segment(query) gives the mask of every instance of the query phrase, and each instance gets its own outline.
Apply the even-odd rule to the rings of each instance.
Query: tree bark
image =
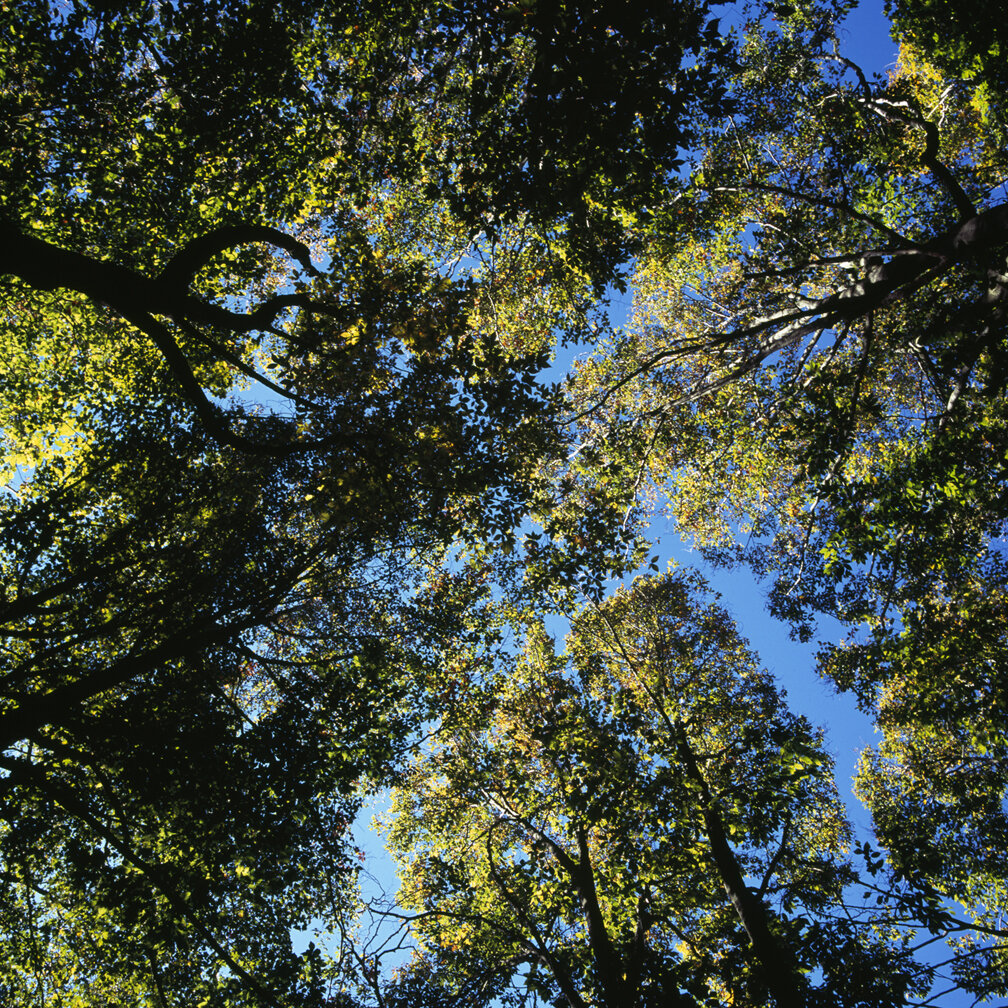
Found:
[[[702,815],[714,862],[726,893],[740,922],[748,935],[755,956],[761,968],[762,978],[779,1008],[801,1008],[805,1003],[797,988],[797,972],[793,961],[771,932],[764,903],[747,887],[737,859],[731,847],[715,801],[700,770],[683,729],[678,727],[676,745],[678,754],[688,775],[699,789],[703,805]]]

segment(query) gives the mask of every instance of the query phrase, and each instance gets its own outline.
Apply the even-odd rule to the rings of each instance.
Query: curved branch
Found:
[[[283,295],[269,299],[249,314],[235,313],[180,290],[171,275],[152,279],[120,265],[56,246],[8,224],[0,223],[0,273],[12,275],[39,290],[73,289],[97,304],[105,305],[152,340],[171,370],[182,392],[211,436],[221,444],[253,454],[284,454],[320,446],[320,442],[292,442],[258,443],[232,432],[221,418],[220,410],[208,400],[189,363],[167,325],[157,319],[156,315],[171,317],[183,328],[205,323],[239,334],[258,329],[268,330],[283,307],[298,306],[317,311],[330,311],[302,295]],[[207,242],[196,247],[205,251],[213,237],[217,246],[222,240],[220,231],[206,235]],[[247,229],[223,229],[231,238]],[[256,378],[278,391],[280,388],[256,373]],[[294,238],[288,240],[296,246],[308,253]],[[233,365],[234,355],[225,358]],[[251,233],[263,233],[251,227]]]
[[[244,244],[257,243],[272,245],[289,253],[311,275],[321,275],[312,263],[308,247],[297,239],[269,226],[248,224],[216,228],[186,243],[168,262],[159,274],[159,280],[183,291],[187,289],[193,277],[217,254]]]
[[[939,141],[937,126],[918,112],[911,110],[908,102],[894,102],[874,96],[861,67],[848,58],[834,52],[830,59],[846,66],[854,72],[858,79],[862,102],[886,122],[892,119],[924,129],[926,138],[925,150],[921,157],[922,164],[929,168],[952,199],[960,213],[961,220],[965,221],[977,215],[977,209],[952,174],[948,167],[937,160]]]
[[[228,363],[238,371],[284,398],[310,409],[319,407],[317,403],[305,397],[290,391],[261,374],[254,368],[242,361],[240,357],[230,351],[223,343],[212,339],[187,324],[177,320],[180,327],[193,339],[204,343],[211,347],[219,356],[223,360]]]
[[[959,213],[961,222],[969,219],[977,215],[976,207],[957,181],[948,167],[937,159],[939,140],[938,130],[934,123],[920,115],[912,112],[907,102],[892,102],[882,98],[872,98],[867,104],[878,116],[886,121],[896,120],[905,124],[919,127],[924,130],[926,140],[925,149],[921,156],[921,161],[932,173],[951,198]]]
[[[219,443],[246,453],[262,455],[288,454],[316,446],[315,442],[279,442],[265,443],[257,442],[233,432],[223,420],[220,409],[210,402],[192,370],[187,359],[166,326],[149,314],[123,312],[123,318],[149,337],[154,342],[179,384],[182,393],[192,406],[207,432]]]

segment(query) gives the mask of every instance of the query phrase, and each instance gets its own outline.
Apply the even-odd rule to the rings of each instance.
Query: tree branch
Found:
[[[192,279],[215,255],[243,244],[258,243],[271,245],[286,251],[311,275],[321,275],[311,262],[310,251],[305,244],[277,229],[265,225],[244,224],[216,228],[186,243],[168,262],[159,274],[159,279],[169,286],[183,291],[187,289]]]
[[[570,978],[562,968],[540,936],[535,923],[511,892],[501,877],[495,865],[492,846],[492,833],[496,824],[492,822],[485,835],[485,841],[489,872],[498,890],[529,930],[536,945],[528,944],[534,953],[549,969],[565,997],[572,1008],[589,1008],[579,995]]]
[[[222,420],[219,409],[209,402],[187,359],[166,325],[154,316],[166,316],[185,326],[206,325],[241,334],[257,330],[270,331],[277,314],[286,307],[294,307],[335,313],[302,294],[282,295],[269,299],[248,314],[235,313],[186,292],[180,285],[180,274],[200,257],[235,244],[235,237],[244,235],[246,240],[269,240],[286,248],[311,267],[307,247],[280,232],[251,226],[216,230],[188,245],[176,270],[168,269],[155,280],[112,262],[100,260],[52,244],[8,224],[0,223],[0,273],[12,275],[39,290],[71,289],[112,310],[152,340],[167,364],[183,393],[210,434],[220,443],[251,454],[281,454],[321,446],[318,442],[260,444],[232,432]],[[254,371],[252,376],[285,395],[292,396]],[[236,359],[225,350],[225,359],[234,364]],[[244,374],[252,369],[239,365]],[[220,353],[220,343],[212,345]]]

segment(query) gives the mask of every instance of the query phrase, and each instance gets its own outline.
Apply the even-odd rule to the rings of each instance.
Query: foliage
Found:
[[[691,574],[646,579],[575,616],[565,654],[558,656],[541,626],[531,626],[523,655],[498,664],[464,656],[460,689],[426,752],[415,757],[393,799],[388,843],[401,864],[400,903],[414,914],[413,929],[422,944],[411,977],[434,972],[448,1004],[556,1002],[569,1005],[764,1004],[769,988],[777,1004],[899,1004],[908,979],[898,953],[836,908],[851,871],[843,856],[849,833],[818,735],[806,721],[791,714],[725,615]],[[822,970],[821,988],[803,975]]]
[[[816,53],[802,33],[761,33],[753,24],[741,47],[748,69],[736,81],[741,115],[713,125],[690,187],[673,203],[638,271],[636,323],[583,367],[572,386],[588,444],[607,444],[605,459],[625,457],[638,488],[652,480],[674,489],[668,499],[682,530],[712,552],[731,546],[738,532],[771,542],[755,561],[780,572],[776,608],[801,627],[805,612],[818,609],[855,621],[885,614],[881,601],[907,582],[911,599],[926,579],[954,578],[954,567],[1003,522],[1001,357],[1003,337],[1000,268],[1004,207],[988,190],[1004,167],[984,143],[978,117],[909,62],[886,86],[871,87],[845,63]],[[940,92],[948,128],[940,131],[919,113]],[[898,542],[910,535],[925,548],[899,552]],[[924,515],[929,527],[906,527],[910,515]],[[923,156],[913,151],[918,137],[927,142]],[[952,164],[968,195],[940,157]]]
[[[5,577],[2,819],[4,986],[10,1003],[83,1003],[111,998],[158,1005],[167,991],[221,1003],[308,1003],[322,991],[319,965],[292,952],[290,928],[346,904],[355,877],[346,834],[362,775],[380,776],[412,721],[409,682],[418,662],[430,660],[432,623],[408,607],[409,562],[394,555],[406,543],[421,549],[420,529],[390,515],[369,523],[360,507],[325,517],[304,506],[304,459],[254,460],[221,449],[178,414],[159,411],[94,443],[84,471],[51,463],[2,503]],[[426,547],[437,548],[438,534],[428,527]]]
[[[906,44],[890,78],[868,80],[834,45],[841,2],[741,6],[741,27],[723,33],[706,2],[391,3],[213,0],[181,4],[16,1],[0,11],[0,184],[2,653],[0,715],[0,991],[11,1004],[353,1005],[524,1004],[887,1005],[922,995],[941,974],[980,999],[1004,991],[1005,565],[996,546],[1006,512],[1004,82],[995,54],[958,13],[937,31],[935,2],[893,5]],[[882,742],[864,755],[857,785],[886,853],[862,846],[867,876],[848,862],[850,837],[818,732],[792,713],[722,611],[691,574],[648,579],[603,600],[607,578],[645,557],[647,518],[660,505],[714,561],[746,560],[771,579],[771,608],[805,638],[822,612],[861,630],[821,648],[821,669],[876,717]],[[391,837],[402,863],[401,915],[421,945],[414,961],[388,986],[351,940],[359,860],[348,831],[365,793],[397,780]],[[569,383],[571,439],[559,436],[557,392],[536,379],[556,345],[595,343]],[[541,616],[581,594],[566,652],[557,656]],[[636,315],[623,332],[607,326],[607,289],[623,290],[631,269]],[[954,945],[943,967],[912,962],[913,930]],[[336,961],[291,934],[323,923],[338,932]],[[856,881],[878,901],[871,911],[853,904]],[[527,638],[522,654],[508,650],[508,626]]]
[[[980,84],[982,99],[987,106],[988,122],[993,129],[1003,130],[1005,103],[1008,98],[1008,78],[1004,65],[1004,55],[1008,42],[1003,19],[981,10],[969,15],[964,9],[944,0],[887,0],[887,11],[899,36],[918,50],[927,53],[930,60],[948,76],[974,81]]]
[[[492,239],[503,225],[520,222],[538,236],[548,235],[552,249],[583,264],[600,292],[629,252],[627,222],[646,214],[662,200],[668,175],[681,165],[680,152],[691,141],[690,122],[706,110],[722,108],[723,89],[718,78],[725,57],[716,22],[709,20],[709,3],[689,0],[660,4],[639,0],[619,6],[544,0],[510,5],[474,3],[394,6],[360,27],[364,92],[355,100],[381,109],[381,146],[393,156],[388,171],[392,178],[414,179],[473,234],[485,233]]]
[[[923,921],[936,940],[952,937],[954,954],[942,968],[950,987],[988,998],[1001,990],[1003,942],[1004,655],[1004,565],[998,540],[1005,530],[1004,262],[1008,241],[1003,186],[1006,170],[995,106],[982,90],[942,76],[916,47],[905,46],[890,78],[871,80],[829,45],[835,25],[820,12],[788,4],[776,28],[754,14],[739,33],[733,116],[712,123],[698,151],[692,176],[666,208],[637,264],[633,322],[579,365],[570,386],[580,450],[568,471],[567,511],[576,514],[595,496],[621,494],[629,532],[660,508],[716,563],[747,562],[770,581],[770,609],[807,641],[820,615],[842,620],[852,632],[822,647],[819,670],[856,695],[882,731],[883,742],[864,756],[858,785],[889,855],[889,886],[905,890],[902,919]]]
[[[1008,785],[1008,740],[1005,727],[1005,599],[1002,570],[992,570],[988,579],[975,581],[955,599],[929,598],[897,639],[886,639],[861,652],[831,654],[830,674],[853,684],[870,709],[874,708],[883,741],[863,754],[855,786],[873,817],[879,839],[886,846],[892,877],[937,909],[958,906],[955,916],[936,912],[929,923],[934,933],[949,932],[955,939],[946,977],[953,985],[982,997],[1003,994],[1005,971],[1003,929],[1006,887],[1005,840],[1008,833],[1005,798]]]
[[[348,53],[326,60],[353,9],[307,5],[65,6],[25,2],[3,11],[1,108],[9,144],[1,158],[5,323],[4,447],[3,750],[3,989],[10,1003],[312,1003],[323,995],[318,952],[294,953],[289,928],[344,910],[354,888],[346,835],[363,779],[378,779],[420,716],[409,681],[451,632],[452,613],[419,612],[409,600],[419,574],[458,533],[492,539],[508,532],[520,511],[526,472],[549,435],[540,420],[549,396],[531,380],[540,358],[505,360],[492,339],[470,325],[472,286],[448,281],[406,249],[390,258],[346,218],[369,175],[359,155],[340,160],[341,145],[362,133],[349,112]],[[287,401],[290,412],[269,415],[233,396],[248,376]],[[314,250],[275,226],[305,227],[314,219]],[[302,267],[290,287],[281,251]],[[331,263],[324,275],[310,260],[311,251]]]

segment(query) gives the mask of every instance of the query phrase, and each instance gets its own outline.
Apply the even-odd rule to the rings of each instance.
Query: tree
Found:
[[[361,510],[334,521],[305,509],[302,462],[256,461],[221,450],[180,416],[160,410],[146,423],[111,431],[82,472],[53,464],[36,472],[20,498],[4,500],[4,662],[2,831],[5,991],[12,1003],[61,1003],[76,996],[149,1001],[196,994],[243,1003],[307,1003],[322,992],[320,966],[291,949],[290,929],[349,900],[354,876],[346,834],[362,777],[380,777],[411,723],[408,681],[432,644],[433,627],[407,603],[411,564],[395,556],[405,539],[414,549],[437,548],[438,534],[383,515],[380,526]]]
[[[802,520],[788,516],[817,500],[816,511],[838,511],[837,549],[849,557],[886,551],[863,530],[857,542],[856,512],[871,508],[894,481],[909,495],[913,478],[926,483],[925,496],[946,477],[960,486],[977,514],[969,528],[990,528],[997,520],[999,471],[969,438],[977,429],[996,446],[1000,427],[1001,302],[998,258],[1005,210],[986,189],[1000,169],[996,153],[984,146],[977,115],[964,99],[942,132],[912,110],[950,92],[909,58],[887,88],[874,90],[844,60],[816,54],[802,33],[760,35],[754,28],[741,50],[749,69],[738,79],[738,106],[746,114],[713,127],[695,178],[672,203],[637,276],[639,325],[582,374],[577,393],[593,441],[626,402],[637,401],[632,424],[617,425],[642,467],[681,489],[674,506],[684,526],[713,548],[728,542],[737,523],[759,535],[786,528],[792,556],[800,553]],[[942,519],[963,518],[951,493],[944,495]],[[950,160],[970,192],[969,197],[945,161]],[[873,489],[869,479],[884,472],[889,478]]]
[[[632,487],[654,480],[674,489],[670,505],[685,532],[723,561],[740,556],[737,539],[750,536],[747,556],[759,572],[773,573],[772,608],[807,638],[815,611],[887,634],[919,599],[948,594],[997,571],[986,543],[1004,526],[1002,250],[1004,208],[990,188],[1001,169],[998,152],[987,147],[969,93],[949,88],[911,53],[887,85],[871,85],[843,59],[814,53],[807,35],[793,31],[762,33],[753,26],[741,52],[750,68],[739,77],[737,101],[747,114],[713,128],[694,181],[668,209],[668,234],[658,233],[639,274],[638,324],[581,371],[574,387],[587,445],[616,444],[601,454],[630,469]],[[947,104],[943,130],[914,109]]]
[[[904,908],[939,936],[958,932],[963,944],[947,964],[954,985],[986,997],[1000,990],[1003,794],[1003,598],[1005,567],[995,540],[1005,531],[1004,258],[1007,247],[1003,149],[988,126],[995,111],[973,87],[943,77],[909,46],[889,80],[872,80],[826,45],[833,27],[794,6],[779,29],[751,20],[740,39],[735,115],[712,126],[691,179],[667,212],[638,268],[635,323],[582,368],[571,384],[583,447],[569,475],[570,510],[591,494],[623,492],[624,507],[656,485],[681,530],[718,562],[745,560],[771,581],[770,608],[806,640],[823,613],[847,623],[849,637],[822,647],[819,668],[877,719],[884,741],[864,758],[859,786],[892,859],[890,881],[915,893]]]
[[[341,3],[47,4],[24,0],[0,13],[0,116],[9,144],[0,156],[0,252],[8,376],[0,409],[7,488],[0,517],[5,548],[2,787],[4,991],[13,1003],[133,1002],[310,1003],[323,995],[319,954],[293,952],[289,928],[349,899],[346,830],[365,780],[381,780],[391,757],[425,713],[409,684],[456,630],[454,612],[426,610],[412,597],[421,576],[460,537],[506,544],[527,504],[533,460],[551,444],[550,393],[534,382],[543,348],[506,347],[480,311],[480,278],[450,278],[421,234],[382,245],[371,206],[388,193],[417,187],[458,232],[499,248],[505,228],[570,255],[588,283],[602,288],[625,249],[621,218],[645,212],[686,135],[676,118],[711,93],[715,32],[704,5],[639,5],[610,30],[593,6],[549,4],[511,11],[492,4],[366,9]],[[272,414],[242,399],[245,380],[287,403]]]
[[[854,877],[843,853],[850,835],[819,737],[806,720],[795,717],[697,576],[676,574],[642,580],[575,616],[565,654],[558,656],[541,626],[532,625],[523,654],[513,661],[467,655],[458,659],[461,688],[426,752],[415,756],[393,798],[388,845],[400,862],[400,900],[420,947],[404,987],[432,988],[432,1004],[489,1004],[498,996],[513,1004],[618,1005],[766,1004],[768,993],[775,1004],[901,1004],[913,973],[897,943],[890,945],[865,922],[845,916],[843,888]]]
[[[807,31],[765,32],[753,24],[739,51],[744,69],[735,83],[739,115],[712,126],[693,179],[671,203],[637,274],[638,323],[584,368],[572,386],[587,446],[616,441],[603,455],[626,457],[635,487],[648,475],[674,490],[672,506],[684,530],[709,550],[730,549],[738,530],[766,543],[751,553],[760,569],[780,571],[775,608],[799,626],[810,609],[839,615],[843,619],[886,618],[887,600],[918,598],[939,579],[948,582],[1003,522],[1002,401],[1003,318],[1001,264],[1006,209],[991,189],[1004,165],[985,143],[969,94],[949,89],[910,55],[888,85],[871,85],[845,60],[817,52]],[[946,102],[944,129],[916,110]]]
[[[638,6],[609,26],[591,6],[551,4],[505,11],[496,5],[395,7],[381,14],[340,4],[188,5],[184,11],[129,4],[114,10],[74,4],[58,16],[28,0],[5,15],[2,114],[13,140],[3,162],[3,273],[15,279],[8,293],[18,379],[52,425],[41,432],[14,409],[6,430],[11,461],[30,464],[57,443],[64,454],[82,423],[96,412],[93,375],[109,372],[100,384],[110,398],[127,391],[125,375],[146,375],[152,355],[168,365],[166,375],[216,438],[246,450],[283,451],[298,446],[251,444],[222,422],[214,401],[250,378],[316,416],[277,361],[330,351],[329,339],[382,312],[382,294],[401,285],[405,267],[412,298],[418,256],[430,270],[445,246],[426,234],[398,235],[395,249],[378,248],[371,206],[397,188],[419,189],[460,228],[495,245],[505,224],[575,259],[598,289],[605,285],[626,243],[615,221],[649,211],[658,183],[689,138],[678,120],[701,102],[718,105],[720,91],[713,77],[720,49],[704,5]],[[61,353],[58,336],[67,334],[86,351],[55,388],[34,375],[38,354]],[[337,265],[323,277],[291,228],[324,238],[317,251]],[[459,312],[462,294],[448,306],[434,283],[430,312]],[[477,357],[496,354],[494,332],[476,350]],[[302,273],[291,279],[280,252],[298,260]],[[613,190],[604,210],[602,184]],[[295,337],[293,316],[306,317]]]
[[[948,982],[979,997],[1003,996],[1006,952],[1004,839],[1008,833],[1006,806],[1008,742],[1005,729],[1005,597],[1000,570],[990,583],[975,582],[955,599],[927,599],[900,637],[876,642],[867,654],[857,654],[853,669],[845,653],[834,656],[833,676],[853,682],[867,709],[874,711],[883,741],[863,753],[855,787],[871,814],[879,840],[886,847],[891,879],[931,911],[930,929],[953,939],[944,974]]]
[[[237,1003],[307,1003],[323,993],[321,964],[291,949],[290,928],[344,907],[353,881],[345,839],[363,779],[378,779],[422,712],[410,698],[409,677],[438,650],[436,629],[450,635],[450,614],[424,615],[408,601],[420,574],[462,530],[491,537],[509,531],[520,503],[523,460],[501,438],[532,453],[539,433],[529,421],[545,394],[510,364],[452,348],[445,330],[466,341],[455,287],[400,270],[381,293],[359,296],[357,322],[328,353],[287,357],[290,386],[313,397],[311,409],[285,418],[214,407],[216,424],[202,424],[155,359],[147,373],[161,388],[154,400],[122,394],[73,455],[51,451],[2,502],[8,593],[4,601],[4,846],[11,999],[62,998],[86,989],[93,998],[217,997]],[[426,303],[437,321],[418,313],[419,291],[438,290]],[[298,438],[314,422],[325,438]]]

